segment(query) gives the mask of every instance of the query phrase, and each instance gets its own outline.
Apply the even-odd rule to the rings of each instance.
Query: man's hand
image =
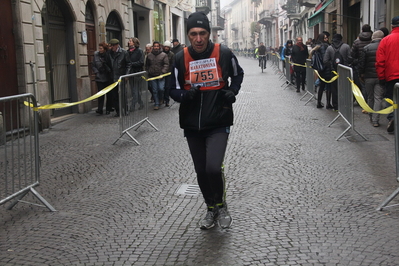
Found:
[[[236,98],[234,92],[230,90],[223,90],[224,93],[223,98],[224,98],[226,102],[230,103],[234,103],[236,100]]]
[[[184,95],[184,100],[192,101],[199,93],[200,91],[200,87],[202,86],[196,85],[198,86],[193,86],[189,89],[191,90],[186,91],[186,93]]]

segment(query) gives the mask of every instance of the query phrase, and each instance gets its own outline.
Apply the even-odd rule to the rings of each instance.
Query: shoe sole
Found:
[[[212,228],[216,225],[215,224],[214,222],[210,227],[205,227],[207,226],[200,225],[200,229],[203,230],[207,230]]]

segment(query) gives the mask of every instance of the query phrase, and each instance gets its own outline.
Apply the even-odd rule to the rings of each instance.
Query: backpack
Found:
[[[320,51],[315,51],[312,56],[311,61],[311,67],[319,72],[322,72],[324,69],[323,60],[322,55]]]
[[[334,51],[335,51],[332,64],[333,64],[333,68],[336,72],[338,68],[338,64],[344,64],[344,60],[342,54],[341,56],[340,50],[341,46],[337,49],[336,50],[333,46]]]

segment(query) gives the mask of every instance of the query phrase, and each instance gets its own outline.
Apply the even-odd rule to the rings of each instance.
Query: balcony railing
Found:
[[[316,5],[320,3],[320,1],[318,0],[298,0],[299,7],[300,6],[311,7],[315,7]]]
[[[287,0],[286,4],[282,5],[281,8],[287,11],[287,14],[293,14],[298,13],[298,6],[299,8],[297,0]]]
[[[211,8],[211,0],[196,0],[196,11],[199,12],[204,12],[202,13],[208,14],[210,12]]]

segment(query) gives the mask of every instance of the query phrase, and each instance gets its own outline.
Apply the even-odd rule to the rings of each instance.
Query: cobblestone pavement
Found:
[[[297,94],[293,88],[286,88],[270,66],[262,74],[255,60],[238,58],[245,71],[243,87],[235,105],[235,125],[232,130],[225,160],[227,182],[227,199],[234,222],[231,228],[223,230],[218,227],[205,231],[199,229],[197,223],[205,212],[202,196],[195,193],[182,195],[176,193],[182,184],[195,185],[196,181],[193,167],[186,142],[178,125],[178,104],[149,113],[150,121],[158,128],[158,132],[146,123],[132,133],[141,145],[120,141],[112,145],[119,135],[118,120],[110,116],[97,116],[94,112],[73,116],[40,135],[41,173],[41,184],[36,190],[58,210],[53,212],[37,206],[20,203],[10,211],[0,206],[0,265],[399,265],[399,207],[392,207],[376,212],[376,208],[397,188],[394,149],[394,136],[387,134],[385,115],[381,119],[381,127],[375,129],[357,105],[355,109],[356,129],[370,140],[365,142],[352,131],[339,141],[334,140],[348,127],[341,118],[328,128],[327,126],[338,114],[330,110],[316,108],[314,100],[306,105],[307,98],[299,100],[303,92]]]

